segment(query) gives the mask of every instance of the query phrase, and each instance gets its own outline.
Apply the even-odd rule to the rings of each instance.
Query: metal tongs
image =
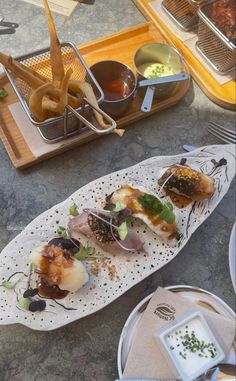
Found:
[[[10,22],[6,22],[2,20],[4,20],[4,18],[1,14],[0,16],[0,35],[9,34],[14,34],[16,30],[17,27],[18,29],[19,24]]]
[[[103,128],[105,129],[99,128],[98,128],[95,126],[69,105],[66,106],[66,108],[70,111],[81,121],[89,128],[97,134],[100,135],[105,135],[111,133],[117,126],[116,122],[107,114],[102,110],[94,105],[86,98],[84,98],[84,101],[87,103],[95,110],[104,117],[104,118],[111,126],[108,128]]]

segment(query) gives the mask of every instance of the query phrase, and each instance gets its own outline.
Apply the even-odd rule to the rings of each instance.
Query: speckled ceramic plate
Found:
[[[133,310],[126,321],[121,334],[118,347],[117,358],[118,374],[121,379],[124,370],[133,339],[136,335],[138,324],[153,294],[153,293],[143,299]],[[235,314],[233,310],[221,299],[215,295],[201,288],[183,285],[172,286],[166,287],[166,289],[177,293],[191,301],[196,303],[202,307],[209,309],[231,319],[235,320]],[[234,364],[235,360],[235,351],[233,347],[226,361],[229,364]]]
[[[60,300],[60,304],[50,300],[45,311],[34,313],[20,309],[17,300],[27,287],[27,277],[23,277],[14,290],[10,290],[0,287],[0,324],[20,323],[37,330],[51,330],[98,311],[120,296],[130,288],[171,261],[187,243],[190,237],[202,222],[211,214],[228,190],[235,173],[235,158],[233,145],[205,146],[191,153],[165,157],[153,157],[126,169],[107,175],[88,184],[76,192],[66,200],[40,215],[33,221],[14,239],[5,247],[0,256],[0,282],[4,281],[13,273],[17,271],[24,271],[27,275],[29,254],[35,247],[40,246],[55,236],[58,226],[67,226],[69,208],[75,201],[81,211],[86,207],[99,207],[106,195],[112,192],[125,182],[142,183],[145,187],[153,192],[158,192],[159,188],[157,182],[161,169],[180,162],[181,158],[187,158],[187,164],[215,178],[216,190],[211,199],[203,202],[195,202],[178,211],[178,222],[181,238],[174,248],[163,242],[141,222],[136,224],[136,231],[145,244],[146,253],[123,254],[112,256],[101,251],[100,247],[95,247],[97,254],[108,256],[109,266],[115,266],[117,275],[112,281],[108,275],[108,268],[103,267],[97,276],[92,275],[89,262],[85,264],[90,274],[90,281],[75,294],[70,293],[66,298]],[[223,166],[217,166],[218,161],[223,158],[227,160]],[[82,243],[86,244],[87,240],[81,236]]]
[[[236,223],[235,223],[232,230],[230,238],[229,247],[229,263],[231,279],[233,284],[233,287],[236,294]]]

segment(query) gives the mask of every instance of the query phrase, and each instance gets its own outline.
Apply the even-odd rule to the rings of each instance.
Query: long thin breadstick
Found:
[[[45,83],[44,79],[40,78],[40,74],[36,75],[32,69],[30,70],[24,65],[15,60],[11,57],[6,55],[5,54],[0,52],[0,63],[4,65],[7,69],[17,77],[21,79],[29,85],[32,89],[36,89],[41,86]],[[60,100],[61,90],[56,88],[53,86],[48,89],[48,95],[55,99],[56,100]],[[68,98],[68,102],[73,108],[77,108],[81,106],[81,102],[78,98],[71,95],[69,95]]]
[[[33,114],[40,122],[46,120],[44,119],[48,118],[48,112],[43,109],[42,104],[43,97],[45,96],[53,85],[50,83],[45,83],[33,91],[30,97],[29,101],[29,105],[30,109]]]
[[[62,61],[61,48],[60,43],[58,38],[53,18],[47,0],[43,0],[48,22],[48,28],[50,35],[50,53],[52,72],[53,83],[54,83],[56,87],[60,88],[65,74],[64,72],[63,59]]]
[[[70,68],[66,73],[66,74],[63,79],[62,84],[61,90],[61,95],[60,99],[58,103],[51,100],[47,98],[42,100],[42,108],[45,110],[52,111],[50,112],[61,114],[61,116],[64,112],[66,105],[67,107],[68,101],[68,86],[69,80],[73,72],[74,71]]]

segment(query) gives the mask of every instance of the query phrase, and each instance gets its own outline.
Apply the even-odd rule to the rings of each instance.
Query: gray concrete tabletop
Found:
[[[235,298],[229,272],[228,257],[228,246],[230,234],[235,218],[235,181],[228,193],[210,217],[201,225],[181,252],[167,265],[131,289],[104,309],[94,314],[55,331],[47,332],[37,332],[20,325],[0,326],[0,381],[113,381],[117,375],[117,347],[122,327],[130,312],[140,300],[160,286],[183,284],[201,287],[214,293],[234,308]],[[235,119],[235,114],[217,106],[206,97],[197,85],[193,84],[186,96],[180,103],[170,109],[146,118],[128,127],[122,141],[116,136],[107,136],[22,171],[15,171],[1,142],[0,143],[0,250],[33,219],[45,210],[62,201],[83,185],[99,177],[134,164],[151,156],[176,154],[181,153],[183,144],[190,144],[198,146],[221,143],[215,138],[207,133],[207,124],[211,119],[232,129]],[[54,15],[60,39],[82,43],[146,21],[130,0],[95,0],[94,4],[79,4],[70,18]],[[6,21],[19,22],[19,27],[14,35],[0,35],[0,50],[13,55],[18,55],[50,45],[45,17],[43,10],[20,0],[0,0],[0,14],[4,15]]]

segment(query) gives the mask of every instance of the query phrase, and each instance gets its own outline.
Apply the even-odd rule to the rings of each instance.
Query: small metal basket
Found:
[[[211,19],[211,12],[213,0],[209,3],[201,6],[198,11],[199,18],[198,39],[196,47],[199,52],[205,59],[215,71],[221,74],[225,74],[230,71],[235,67],[236,59],[236,48],[235,44],[226,37],[223,32],[218,29]]]
[[[5,68],[8,78],[15,92],[18,97],[25,112],[33,125],[36,126],[43,140],[49,143],[54,143],[77,134],[83,135],[88,133],[89,129],[99,134],[109,133],[116,127],[116,123],[105,113],[101,109],[95,109],[108,121],[111,126],[105,130],[100,128],[96,122],[92,114],[92,108],[94,108],[87,99],[86,100],[80,92],[76,95],[81,101],[81,106],[75,110],[68,105],[65,110],[64,115],[48,119],[42,122],[37,121],[31,113],[28,104],[29,99],[32,89],[26,82],[16,77]],[[70,43],[63,43],[61,46],[63,63],[65,70],[72,68],[73,72],[71,79],[89,82],[93,88],[98,103],[102,102],[104,98],[102,90],[74,44]],[[16,60],[36,71],[49,80],[53,79],[52,78],[50,59],[50,48],[46,48],[23,56],[17,57]]]
[[[199,4],[203,2],[199,0],[163,0],[162,5],[162,7],[165,11],[172,19],[182,30],[187,31],[192,30],[197,27],[198,22],[198,18],[197,9],[199,5]]]

